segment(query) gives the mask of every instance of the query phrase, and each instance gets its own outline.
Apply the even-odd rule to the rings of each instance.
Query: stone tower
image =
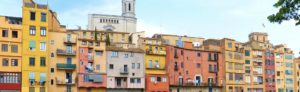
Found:
[[[122,16],[135,18],[135,0],[122,0]]]

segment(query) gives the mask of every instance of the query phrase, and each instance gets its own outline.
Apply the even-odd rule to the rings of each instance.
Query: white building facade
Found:
[[[135,16],[135,0],[122,0],[122,14],[121,16],[115,15],[97,14],[89,14],[88,19],[88,29],[91,30],[96,30],[94,29],[101,30],[111,31],[122,32],[127,32],[132,33],[136,32],[136,27],[137,19]]]

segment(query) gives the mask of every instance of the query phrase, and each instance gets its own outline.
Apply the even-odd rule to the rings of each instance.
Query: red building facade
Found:
[[[211,51],[197,50],[186,48],[182,48],[174,46],[166,46],[167,55],[166,58],[167,65],[168,70],[167,70],[169,78],[170,84],[170,90],[177,90],[182,91],[179,87],[183,87],[183,91],[195,91],[194,89],[188,90],[184,88],[187,87],[196,87],[200,89],[196,91],[205,91],[212,92],[214,91],[212,90],[220,90],[221,88],[221,81],[223,77],[222,71],[223,62],[223,58],[221,53],[215,51]]]
[[[268,92],[275,92],[276,90],[275,75],[275,68],[274,55],[274,51],[272,50],[265,50],[265,91]]]

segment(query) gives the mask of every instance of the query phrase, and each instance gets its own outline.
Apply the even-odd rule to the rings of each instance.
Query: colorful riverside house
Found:
[[[145,62],[146,84],[146,89],[145,87],[146,92],[169,92],[169,85],[168,76],[166,72],[166,57],[165,59],[166,54],[165,47],[162,43],[162,39],[152,38],[140,38],[138,41],[139,45],[137,45],[145,51]]]
[[[222,74],[223,70],[221,70],[223,65],[223,56],[219,51],[192,49],[194,48],[192,44],[192,42],[179,42],[182,40],[178,40],[177,46],[172,46],[170,45],[166,46],[166,53],[167,70],[169,78],[170,88],[170,92],[222,92],[222,88],[221,81],[223,77]]]
[[[77,85],[78,89],[78,92],[106,92],[106,87],[107,83],[106,76],[106,69],[107,71],[106,64],[106,50],[105,52],[106,46],[105,39],[102,39],[102,36],[106,37],[105,36],[97,32],[88,30],[84,31],[80,30],[75,30],[71,31],[74,32],[78,34],[78,45],[79,55],[79,59],[78,64],[79,62],[78,72],[78,76],[77,74],[78,81]]]
[[[265,82],[264,80],[265,87],[265,91],[270,92],[275,92],[276,90],[275,75],[275,67],[274,54],[274,50],[272,49],[266,49],[264,53],[265,55],[265,62],[264,60],[265,66],[265,74],[264,72],[265,76]]]
[[[167,34],[154,34],[152,38],[156,38],[163,39],[163,44],[168,45],[177,46],[178,44],[178,40],[189,42],[192,42],[194,49],[203,50],[203,46],[202,46],[204,39],[205,38],[197,37],[192,37],[184,35],[184,36],[175,35]]]
[[[14,92],[21,92],[21,82],[22,78],[21,74],[22,48],[22,18],[16,17],[4,16],[0,16],[0,49],[1,47],[0,54],[0,58],[1,62],[0,67],[0,92],[7,92],[5,91]]]
[[[48,25],[50,21],[49,20],[50,10],[49,10],[47,5],[37,4],[31,0],[23,0],[23,6],[22,15],[23,13],[22,26],[23,29],[22,36],[23,34],[22,43],[22,92],[48,92],[48,88],[47,84],[50,82],[48,77],[49,73],[48,74],[49,68],[49,48],[48,50],[49,44],[49,33],[48,29],[49,29]]]
[[[53,92],[57,91],[62,92],[77,92],[77,88],[76,83],[77,73],[78,59],[77,40],[77,34],[69,32],[68,33],[65,29],[63,25],[60,29],[57,29],[49,30],[49,40],[50,44],[49,49],[50,54],[49,75],[50,82],[49,83],[49,92]]]
[[[106,61],[108,69],[107,70],[107,92],[144,92],[145,84],[145,74],[144,69],[145,71],[144,64],[144,57],[145,55],[143,50],[139,48],[136,48],[134,44],[128,44],[125,43],[121,44],[113,44],[109,46],[107,46],[106,51]]]
[[[294,82],[295,84],[294,75],[296,74],[293,68],[295,63],[294,64],[293,58],[294,60],[294,55],[292,50],[285,45],[276,45],[275,47],[275,51],[276,71],[275,73],[276,77],[276,90],[279,92],[293,92],[295,87]]]
[[[270,43],[268,39],[268,35],[266,33],[254,32],[249,35],[249,41],[244,44],[245,48],[246,47],[252,48],[249,50],[248,48],[245,52],[247,59],[250,55],[249,56],[249,51],[251,51],[251,60],[252,66],[248,67],[249,66],[245,67],[248,68],[245,70],[249,70],[247,69],[250,68],[250,82],[252,83],[248,84],[248,83],[246,84],[247,90],[249,92],[249,91],[253,92],[265,92],[265,87],[266,85],[264,81],[267,78],[263,77],[265,76],[265,72],[264,67],[265,69],[265,62],[264,64],[265,59],[265,55],[264,53],[266,49],[268,49],[272,48],[272,44]],[[249,79],[248,77],[247,75],[247,79]],[[249,80],[247,80],[248,81],[249,83]]]
[[[221,51],[223,54],[224,62],[223,69],[220,70],[224,70],[224,78],[223,82],[225,86],[223,89],[224,92],[241,92],[245,91],[245,83],[244,79],[245,73],[246,72],[244,68],[245,63],[244,54],[244,48],[242,45],[242,43],[237,42],[233,39],[225,38],[220,40],[216,39],[208,39],[204,41],[204,49],[207,50],[214,50]]]
[[[295,84],[294,88],[296,92],[299,92],[300,90],[300,57],[296,58],[294,60],[295,65],[294,63],[294,72],[298,74],[294,74],[295,78],[294,76],[294,82],[295,80],[294,84],[295,82],[294,86]]]

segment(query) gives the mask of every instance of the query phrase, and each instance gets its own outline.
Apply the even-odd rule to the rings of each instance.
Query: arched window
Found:
[[[130,12],[131,10],[131,4],[129,2],[128,9]]]

